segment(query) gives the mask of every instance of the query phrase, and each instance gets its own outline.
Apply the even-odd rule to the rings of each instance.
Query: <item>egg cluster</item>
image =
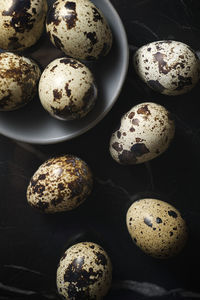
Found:
[[[158,103],[150,102],[143,102],[134,106],[122,116],[117,128],[112,134],[110,140],[109,150],[112,157],[117,163],[124,165],[134,165],[144,163],[156,158],[167,150],[173,140],[175,132],[175,123],[172,114],[164,107]],[[139,48],[133,56],[133,66],[138,76],[147,86],[155,91],[155,92],[169,96],[177,96],[191,91],[199,81],[200,77],[200,61],[194,51],[187,45],[178,41],[166,40],[149,43]],[[178,210],[170,204],[159,199],[143,198],[132,203],[128,209],[126,216],[126,223],[128,231],[135,244],[145,253],[155,258],[164,259],[177,255],[184,247],[188,238],[188,229],[185,221]]]
[[[175,131],[175,123],[171,114],[166,108],[159,104],[151,102],[144,102],[132,107],[127,113],[122,116],[117,129],[111,136],[109,149],[112,157],[117,163],[124,165],[133,165],[147,162],[157,157],[167,150],[173,140]],[[133,56],[133,66],[135,71],[138,76],[147,86],[155,91],[155,92],[169,96],[175,96],[190,92],[200,80],[200,61],[194,50],[187,45],[181,42],[169,40],[162,40],[153,42],[143,46],[138,49]],[[168,258],[177,255],[185,246],[188,236],[188,231],[186,223],[177,209],[170,204],[158,199],[145,198],[139,199],[131,204],[126,215],[126,223],[129,234],[136,245],[144,252],[156,258]]]
[[[0,48],[5,50],[5,54],[0,54],[0,67],[4,69],[5,78],[10,78],[7,84],[2,83],[3,88],[0,89],[0,110],[7,111],[17,109],[29,102],[36,95],[39,82],[39,97],[42,107],[52,116],[61,120],[70,120],[83,118],[91,111],[95,104],[98,95],[96,81],[90,69],[80,60],[89,61],[95,61],[108,54],[112,45],[112,33],[110,27],[101,11],[89,0],[78,0],[68,1],[57,0],[48,8],[46,0],[30,0],[14,1],[10,0],[3,3],[0,9]],[[39,66],[27,75],[28,72],[25,67],[20,69],[12,63],[9,52],[16,52],[14,59],[20,64],[25,58],[18,53],[32,46],[37,42],[44,32],[45,28],[51,42],[66,55],[61,58],[50,62],[38,77],[38,72]],[[24,79],[32,76],[37,79],[28,82]],[[7,60],[2,59],[7,55]],[[36,62],[30,61],[35,66]],[[25,92],[29,89],[29,93]],[[15,98],[15,94],[19,95]]]
[[[41,105],[51,116],[61,120],[69,120],[80,119],[87,115],[94,107],[98,94],[97,85],[94,76],[89,67],[85,66],[87,61],[95,61],[102,58],[108,54],[112,45],[112,33],[108,23],[101,11],[89,0],[77,0],[69,1],[57,0],[48,7],[46,0],[25,0],[15,1],[9,0],[3,2],[0,8],[0,46],[2,50],[0,54],[0,111],[7,111],[17,110],[32,100],[38,92]],[[72,210],[78,207],[90,196],[93,185],[93,176],[90,168],[87,163],[77,156],[68,154],[51,158],[44,162],[33,175],[27,188],[27,200],[30,206],[43,213],[55,213]],[[100,245],[90,242],[85,242],[74,245],[66,250],[60,261],[57,273],[57,288],[60,295],[67,299],[102,299],[107,293],[110,288],[112,277],[112,265],[109,257],[104,249]],[[22,52],[36,44],[46,29],[49,38],[55,47],[63,52],[63,56],[50,62],[42,71],[37,63],[31,59],[24,56]]]
[[[7,111],[17,109],[28,103],[38,91],[41,103],[45,110],[57,119],[64,120],[80,119],[88,114],[94,106],[98,94],[96,82],[91,71],[81,60],[96,60],[108,54],[112,45],[112,32],[101,11],[89,0],[76,0],[70,1],[56,0],[48,11],[46,0],[30,0],[16,2],[11,1],[4,1],[0,9],[0,47],[5,50],[0,56],[0,110]],[[109,149],[112,158],[118,163],[124,165],[132,165],[145,163],[157,157],[166,151],[174,138],[175,130],[175,123],[171,113],[162,105],[152,102],[145,101],[134,106],[122,116],[116,131],[111,135]],[[77,208],[90,197],[93,186],[93,174],[87,163],[75,155],[67,154],[48,159],[34,173],[27,188],[27,200],[31,207],[44,213],[58,213],[72,210]],[[144,46],[137,50],[133,58],[134,68],[141,79],[151,88],[159,93],[171,96],[178,95],[188,92],[196,85],[200,77],[200,63],[194,51],[188,46],[180,42],[172,41],[157,41]],[[188,236],[188,231],[186,223],[177,209],[169,203],[158,199],[144,198],[133,202],[127,210],[126,219],[127,230],[135,243],[142,251],[156,258],[168,258],[178,254],[185,246]],[[99,245],[89,241],[72,245],[66,250],[60,260],[57,272],[57,288],[60,295],[67,299],[101,299],[106,295],[110,288],[112,280],[112,263],[106,251]],[[45,25],[46,18],[46,30],[52,43],[67,55],[50,62],[41,74],[39,66],[32,60],[16,53],[36,44],[42,33]]]

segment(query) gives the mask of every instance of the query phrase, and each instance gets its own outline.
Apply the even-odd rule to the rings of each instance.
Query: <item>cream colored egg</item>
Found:
[[[37,87],[38,83],[41,73],[40,69],[36,63],[32,60],[23,56],[20,56],[9,52],[0,53],[0,111],[8,111],[15,110],[25,105],[36,95],[37,91]]]
[[[114,160],[121,164],[125,164],[126,165],[143,163],[155,158],[167,150],[174,135],[175,129],[174,122],[169,112],[162,106],[158,104],[150,102],[145,102],[135,106],[131,109],[122,117],[120,127],[112,135],[110,141],[110,153]]]
[[[81,242],[70,247],[64,254],[60,261],[59,266],[57,270],[57,287],[59,294],[63,296],[64,299],[70,300],[74,300],[85,299],[90,300],[94,299],[99,300],[103,298],[107,293],[110,287],[112,279],[112,267],[110,259],[105,251],[102,247],[97,244],[90,242]]]
[[[46,67],[41,76],[39,84],[39,95],[41,103],[45,110],[50,113],[53,117],[63,120],[68,120],[79,119],[87,115],[91,111],[94,106],[97,96],[97,89],[93,75],[89,69],[82,63],[77,60],[71,58],[63,57],[53,61]]]
[[[18,1],[14,0],[7,0],[5,1],[1,1],[0,12],[0,48],[7,50],[14,51],[20,51],[25,49],[33,45],[37,42],[41,35],[44,29],[44,24],[47,11],[47,4],[46,0],[22,0]]]
[[[79,206],[83,202],[84,202],[91,192],[93,183],[92,173],[88,165],[84,161],[77,157],[72,155],[65,155],[63,156],[55,157],[48,160],[42,164],[34,174],[31,179],[27,189],[27,199],[29,204],[33,207],[46,213],[52,213],[71,210]]]
[[[112,32],[105,18],[100,10],[89,0],[79,0],[67,1],[57,0],[51,7],[47,16],[46,27],[48,33],[53,44],[68,55],[74,58],[86,60],[93,60],[103,56],[107,55],[111,48],[112,44]]]
[[[197,56],[193,50],[187,45],[181,42],[168,40],[160,41],[153,42],[143,46],[137,50],[134,56],[133,60],[135,69],[140,78],[151,88],[156,91],[166,95],[173,96],[183,94],[188,92],[196,85],[200,78],[200,62]]]
[[[156,199],[145,198],[147,199],[142,199],[135,202],[130,206],[127,213],[126,220],[128,231],[133,240],[138,247],[146,253],[156,258],[168,258],[178,254],[183,248],[187,240],[188,234],[187,226],[179,211],[169,203]]]

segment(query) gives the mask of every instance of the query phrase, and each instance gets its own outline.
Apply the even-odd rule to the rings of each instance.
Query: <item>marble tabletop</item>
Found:
[[[199,105],[200,84],[186,95],[170,97],[160,95],[151,90],[138,79],[133,70],[132,57],[135,50],[142,45],[155,40],[172,39],[188,43],[197,53],[200,49],[200,0],[111,0],[122,20],[128,37],[130,56],[130,62],[125,82],[118,99],[112,109],[100,123],[86,133],[69,141],[57,144],[45,145],[34,145],[18,142],[0,135],[0,285],[0,300],[47,299],[60,299],[56,291],[55,274],[60,257],[66,247],[81,240],[89,240],[100,243],[107,251],[113,264],[113,281],[111,289],[105,299],[139,300],[146,299],[200,299],[200,287],[198,273],[200,266],[200,213],[199,194],[200,146],[200,128]],[[116,163],[111,157],[108,150],[110,136],[122,115],[134,105],[145,101],[150,101],[160,103],[170,110],[175,119],[176,127],[175,137],[169,149],[163,154],[150,162],[133,166],[123,166]],[[30,208],[26,200],[26,189],[31,177],[42,162],[53,156],[68,153],[79,156],[89,164],[94,174],[94,188],[88,200],[75,210],[57,215],[44,215]],[[146,255],[133,243],[127,231],[125,219],[127,209],[133,201],[145,196],[158,197],[177,207],[185,218],[189,228],[189,240],[184,250],[176,257],[165,260],[159,260]]]

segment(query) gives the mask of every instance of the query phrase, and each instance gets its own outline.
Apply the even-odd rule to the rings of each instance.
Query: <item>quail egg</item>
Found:
[[[90,300],[94,299],[99,300],[103,298],[107,293],[110,287],[112,279],[112,267],[110,259],[105,251],[102,247],[97,244],[90,242],[82,242],[74,245],[69,248],[64,254],[60,261],[59,266],[57,270],[57,288],[60,295],[62,295],[64,299],[70,300],[76,300],[85,299]]]
[[[170,204],[161,200],[155,199],[145,198],[147,199],[142,199],[133,203],[128,210],[126,220],[128,231],[131,237],[137,246],[146,253],[156,258],[168,258],[176,255],[182,250],[186,243],[188,235],[188,231],[187,226],[185,221],[178,210]]]
[[[47,4],[46,0],[22,0],[18,1],[14,0],[8,0],[4,1],[1,1],[0,12],[0,48],[7,50],[14,51],[20,51],[25,49],[35,44],[40,37],[44,29],[44,24],[47,11]]]
[[[111,48],[112,44],[112,32],[105,18],[100,10],[89,0],[79,0],[67,1],[57,0],[51,7],[47,16],[46,27],[48,33],[53,44],[67,55],[77,59],[88,60],[94,60],[100,57],[107,55]]]
[[[188,92],[196,85],[199,80],[200,76],[200,62],[197,56],[193,50],[187,45],[181,42],[169,40],[163,40],[150,43],[139,48],[136,52],[133,59],[135,69],[140,78],[151,88],[156,91],[162,94],[173,96],[183,94]]]
[[[33,207],[43,212],[48,213],[53,213],[75,209],[77,207],[90,195],[92,189],[93,181],[92,175],[91,171],[89,167],[84,161],[77,157],[72,155],[64,155],[52,158],[51,158],[43,163],[34,174],[31,179],[27,189],[27,199],[29,204]]]
[[[150,102],[145,102],[135,106],[131,109],[122,117],[120,126],[112,135],[110,141],[110,153],[113,159],[119,163],[124,165],[144,163],[145,162],[155,158],[164,152],[169,147],[170,143],[173,138],[175,130],[175,125],[170,113],[162,106],[158,104]]]
[[[97,89],[95,81],[93,75],[89,69],[82,63],[77,60],[71,58],[63,57],[53,61],[46,67],[41,76],[39,84],[39,95],[41,103],[45,110],[52,116],[61,120],[68,120],[79,119],[87,115],[91,110],[94,106],[97,95]]]
[[[41,74],[40,69],[36,63],[32,60],[23,56],[20,56],[9,52],[0,53],[0,111],[8,111],[15,110],[23,106],[29,102],[33,98],[37,92],[37,85]]]

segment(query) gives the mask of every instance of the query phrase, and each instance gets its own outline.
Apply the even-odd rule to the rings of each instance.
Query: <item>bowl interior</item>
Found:
[[[117,99],[125,78],[128,65],[128,47],[126,35],[123,25],[116,11],[108,0],[93,0],[94,4],[101,9],[111,28],[113,35],[113,45],[109,54],[105,57],[96,62],[85,63],[92,71],[96,79],[99,95],[95,107],[87,116],[80,120],[68,121],[60,121],[50,116],[42,107],[37,97],[24,107],[12,112],[0,112],[0,133],[6,136],[19,141],[31,143],[42,144],[54,143],[64,141],[75,137],[85,132],[96,125],[109,111]],[[34,59],[43,68],[54,59],[65,55],[51,44],[45,32],[36,45],[22,54]]]

